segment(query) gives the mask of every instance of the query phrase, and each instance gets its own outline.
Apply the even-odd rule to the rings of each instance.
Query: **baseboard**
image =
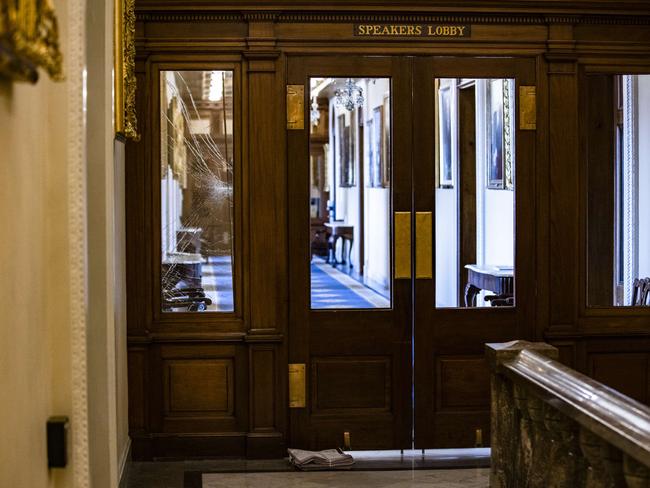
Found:
[[[284,457],[286,452],[286,448],[283,435],[278,432],[270,432],[266,433],[249,433],[247,436],[247,450],[246,457],[250,459],[280,459]]]
[[[119,487],[126,486],[127,461],[128,462],[131,456],[131,439],[127,437],[127,441],[125,447],[120,455],[118,467],[118,471]]]
[[[154,434],[138,433],[131,433],[132,445],[131,453],[133,461],[145,461],[162,460],[166,461],[196,459],[208,459],[226,457],[246,457],[246,433],[234,433],[204,434],[186,434],[158,433]]]

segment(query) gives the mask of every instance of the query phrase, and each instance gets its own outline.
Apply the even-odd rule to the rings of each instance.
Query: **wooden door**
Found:
[[[490,386],[487,366],[484,360],[484,343],[532,337],[535,293],[535,235],[534,212],[535,131],[519,129],[518,96],[520,87],[535,85],[535,62],[531,59],[418,58],[414,61],[413,98],[413,186],[416,221],[425,223],[415,231],[416,253],[414,288],[414,344],[415,448],[469,447],[489,443],[490,407]],[[491,215],[486,196],[511,200],[512,215],[514,282],[514,306],[465,307],[458,291],[467,275],[463,255],[481,259],[481,253],[469,252],[467,234],[479,244],[495,221],[508,216]],[[483,135],[483,148],[478,136],[476,151],[470,150],[466,129],[475,122],[461,118],[476,117],[476,135],[485,134],[491,123],[491,111],[467,105],[472,103],[465,95],[468,83],[475,83],[476,103],[484,103],[489,80],[515,80],[501,85],[504,97],[510,97],[509,110],[506,115],[513,129],[509,140],[512,186],[505,182],[501,189],[491,173],[485,173],[481,160],[492,162],[491,139]],[[452,128],[463,145],[452,156],[453,167],[448,176],[441,167],[441,156],[435,154],[446,136],[440,130],[440,124],[447,123],[441,113],[440,85],[457,93],[451,96]],[[444,203],[443,192],[459,191],[448,211],[459,216],[454,221],[442,210]],[[446,263],[435,252],[445,253],[451,242],[459,248]],[[477,227],[458,220],[482,212],[483,216]],[[477,196],[484,197],[468,202],[467,193],[473,186]],[[483,265],[498,265],[485,256],[487,244],[483,244]],[[441,273],[445,266],[455,270],[455,277]],[[426,215],[431,215],[432,226],[426,223]],[[471,163],[458,159],[476,157]],[[480,305],[488,304],[480,294]],[[462,179],[476,178],[476,184]],[[469,170],[477,160],[476,171]],[[508,148],[502,147],[502,156]]]
[[[348,445],[353,449],[407,448],[411,446],[412,407],[411,312],[412,283],[408,276],[396,279],[394,242],[403,236],[408,260],[411,252],[408,247],[411,204],[411,59],[405,58],[346,56],[288,57],[288,85],[303,85],[305,93],[305,122],[303,130],[288,130],[290,285],[289,363],[306,365],[306,401],[304,407],[290,408],[289,446],[316,449]],[[348,110],[336,104],[336,90],[344,94],[346,89],[353,90],[353,99],[364,101]],[[325,144],[327,168],[317,167],[318,161],[309,159],[310,146]],[[310,129],[312,106],[321,107],[317,130]],[[337,295],[339,288],[349,286],[361,295]],[[309,231],[317,222],[323,225],[319,235]],[[382,286],[379,270],[374,276],[372,269],[384,269],[385,279]],[[328,181],[314,181],[315,175],[325,175]],[[324,240],[330,247],[325,255],[321,252]],[[387,249],[379,259],[378,248]],[[330,204],[322,206],[321,198],[326,198]],[[339,231],[344,235],[332,242]],[[410,269],[410,262],[400,264]],[[328,138],[319,139],[325,131]]]

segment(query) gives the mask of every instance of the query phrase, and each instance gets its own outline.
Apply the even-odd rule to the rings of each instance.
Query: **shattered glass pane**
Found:
[[[233,71],[162,71],[160,76],[161,186],[161,274],[162,308],[163,312],[234,312],[233,273],[233,235],[234,229],[233,206]]]

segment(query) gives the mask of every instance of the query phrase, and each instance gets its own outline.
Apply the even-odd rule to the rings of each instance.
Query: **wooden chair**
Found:
[[[644,279],[636,278],[633,283],[633,291],[631,305],[634,306],[649,306],[648,299],[650,295],[650,278],[642,278]]]

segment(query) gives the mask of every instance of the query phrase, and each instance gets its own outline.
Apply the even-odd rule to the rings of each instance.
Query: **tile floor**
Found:
[[[489,481],[489,469],[475,469],[391,471],[314,472],[272,473],[245,473],[241,474],[227,473],[213,473],[203,474],[202,488],[253,488],[257,487],[270,488],[323,488],[327,487],[346,488],[420,488],[429,487],[452,488],[481,488],[488,487]]]
[[[423,457],[421,450],[400,451],[353,451],[356,461],[353,471],[331,472],[296,472],[285,459],[263,460],[227,459],[199,461],[153,462],[129,462],[120,488],[255,488],[327,488],[331,487],[418,488],[426,486],[446,488],[475,488],[488,486],[490,449],[459,449],[427,450]]]

